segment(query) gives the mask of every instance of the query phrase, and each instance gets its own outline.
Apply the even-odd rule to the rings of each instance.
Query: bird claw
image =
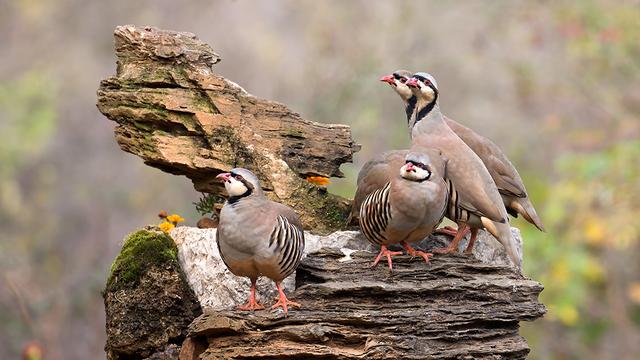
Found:
[[[440,228],[435,230],[434,233],[448,236],[455,237],[457,233],[457,230],[450,226],[445,226],[447,227]]]
[[[252,301],[250,300],[247,304],[240,306],[237,307],[238,310],[245,311],[251,311],[260,310],[264,309],[264,306],[256,301]]]
[[[431,256],[432,258],[434,254],[425,252],[418,250],[416,250],[411,247],[407,245],[407,249],[408,253],[411,257],[412,261],[416,256],[420,256],[421,257],[428,263],[430,259]]]
[[[389,270],[391,271],[393,270],[391,256],[397,255],[401,255],[404,253],[401,251],[389,251],[384,244],[381,248],[380,252],[371,266],[372,268],[377,266],[382,257],[382,256],[386,256],[388,264]]]
[[[277,311],[278,308],[282,308],[285,314],[289,313],[288,312],[288,307],[292,307],[299,308],[302,306],[298,303],[290,300],[285,297],[284,298],[278,297],[277,298],[276,297],[277,301],[271,308],[272,313],[273,312]]]

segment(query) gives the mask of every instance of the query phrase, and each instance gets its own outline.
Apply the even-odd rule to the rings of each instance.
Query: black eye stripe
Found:
[[[427,166],[424,164],[423,163],[411,160],[408,160],[407,163],[410,163],[417,167],[421,168],[422,169],[427,169]]]

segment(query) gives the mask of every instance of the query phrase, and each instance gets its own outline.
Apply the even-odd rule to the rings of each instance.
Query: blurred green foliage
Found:
[[[19,221],[25,214],[19,194],[16,175],[21,167],[28,166],[30,162],[34,162],[48,144],[55,126],[56,114],[52,85],[51,81],[47,81],[46,73],[34,71],[23,74],[17,80],[0,83],[0,133],[2,137],[0,144],[0,221]]]

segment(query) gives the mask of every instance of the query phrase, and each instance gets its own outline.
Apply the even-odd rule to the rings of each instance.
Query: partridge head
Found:
[[[412,73],[407,70],[396,70],[391,75],[383,76],[380,80],[385,82],[389,84],[393,89],[401,98],[405,105],[405,111],[408,122],[415,108],[416,104],[416,97],[406,83],[411,79]]]

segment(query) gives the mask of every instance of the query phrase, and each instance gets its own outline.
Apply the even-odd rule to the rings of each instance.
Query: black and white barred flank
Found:
[[[387,239],[384,234],[388,224],[391,219],[391,207],[389,200],[390,183],[387,183],[384,187],[369,194],[362,203],[360,209],[360,226],[363,233],[369,241],[380,246],[386,243]]]
[[[450,179],[445,179],[446,181],[448,194],[447,211],[447,217],[451,220],[457,223],[461,222],[466,223],[470,220],[471,213],[466,210],[459,205],[459,195],[455,187]]]
[[[275,245],[274,251],[278,256],[278,261],[283,277],[287,277],[293,273],[297,267],[301,259],[304,249],[304,235],[303,230],[290,223],[286,217],[282,216],[278,216],[276,225],[270,235],[269,240],[269,249]]]

